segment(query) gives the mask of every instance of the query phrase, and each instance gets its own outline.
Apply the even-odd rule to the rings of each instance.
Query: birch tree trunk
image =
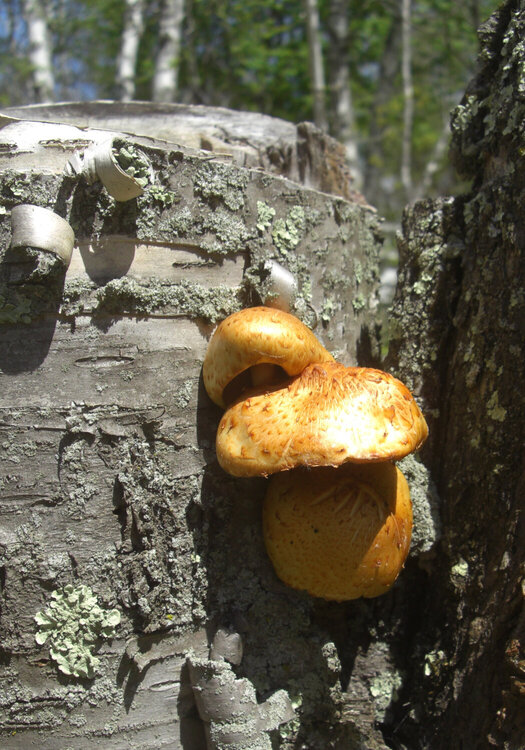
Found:
[[[54,80],[51,41],[47,24],[45,8],[41,0],[23,0],[23,13],[27,28],[27,33],[29,41],[29,60],[31,64],[34,90],[34,98],[35,102],[54,101]]]
[[[313,98],[314,120],[316,126],[325,131],[328,129],[325,98],[326,92],[323,58],[320,35],[319,14],[317,0],[305,0],[306,20],[309,55],[311,86]]]
[[[153,81],[153,101],[160,102],[170,102],[175,101],[177,92],[178,72],[184,12],[184,0],[163,0],[160,13],[158,50],[155,62],[155,71]]]
[[[350,65],[349,6],[346,0],[331,0],[329,8],[329,17],[328,30],[330,41],[328,54],[330,83],[332,98],[332,107],[334,120],[332,128],[333,136],[345,145],[349,165],[358,187],[362,187],[363,179],[359,158],[355,121],[350,82]]]
[[[140,42],[144,23],[143,15],[144,11],[144,0],[126,0],[124,19],[124,24],[121,37],[121,44],[118,58],[116,75],[117,97],[122,101],[128,101],[134,99],[135,91],[136,69]]]
[[[343,699],[340,662],[329,622],[339,611],[286,588],[275,577],[262,543],[260,510],[266,481],[236,480],[218,469],[214,447],[219,412],[203,391],[200,369],[213,324],[235,310],[264,300],[267,264],[274,259],[294,274],[299,292],[295,309],[342,362],[370,357],[376,336],[373,313],[376,303],[378,238],[376,214],[367,206],[318,190],[326,184],[332,141],[320,133],[306,140],[301,128],[262,116],[196,109],[172,109],[156,122],[165,138],[169,127],[179,146],[147,136],[123,135],[126,148],[141,152],[151,163],[153,180],[141,197],[117,204],[99,182],[91,184],[78,171],[66,176],[63,168],[75,149],[114,137],[118,111],[103,103],[101,122],[108,126],[112,108],[114,130],[95,130],[97,105],[24,110],[35,122],[2,120],[2,142],[15,144],[22,127],[25,141],[2,159],[0,175],[2,259],[0,452],[2,487],[0,506],[1,659],[0,724],[2,748],[12,749],[165,748],[270,747],[270,740],[325,748],[331,741],[344,742],[356,732],[352,716],[340,722]],[[73,600],[89,587],[98,598],[89,615],[121,620],[113,640],[101,639],[96,669],[85,676],[60,672],[47,642],[37,641],[36,613],[42,618],[65,586]],[[18,203],[33,203],[59,212],[75,229],[76,243],[66,277],[44,252],[11,249],[9,213]],[[280,152],[289,154],[283,169],[295,160],[297,182],[263,169],[242,167],[248,155]],[[61,604],[70,631],[65,659],[85,651],[73,605]],[[202,707],[203,695],[219,686],[225,699],[219,724]],[[233,137],[230,152],[202,128],[203,116]],[[129,130],[138,112],[147,113],[148,106],[122,105],[121,121]],[[199,117],[207,151],[180,145],[185,129],[189,140],[198,134]],[[234,713],[239,693],[251,724]],[[218,731],[238,739],[216,744]],[[38,119],[68,119],[60,125]],[[57,625],[50,637],[53,645],[60,631]]]
[[[407,201],[411,199],[412,185],[412,136],[414,101],[414,96],[412,78],[412,57],[411,0],[401,0],[402,57],[403,113],[402,153],[401,158],[401,181]]]

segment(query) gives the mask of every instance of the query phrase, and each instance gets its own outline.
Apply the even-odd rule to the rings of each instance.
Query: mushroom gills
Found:
[[[390,462],[368,465],[347,465],[337,468],[296,469],[272,477],[263,508],[263,529],[266,548],[278,577],[289,586],[328,600],[344,601],[361,597],[371,598],[382,594],[391,588],[400,573],[409,551],[412,523],[412,509],[408,486],[403,474]]]

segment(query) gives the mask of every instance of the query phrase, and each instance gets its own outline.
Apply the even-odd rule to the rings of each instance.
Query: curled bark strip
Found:
[[[74,234],[73,230],[67,221],[50,210],[39,206],[22,204],[13,208],[11,214],[12,236],[11,247],[31,247],[50,252],[58,256],[67,267],[70,263],[74,241]]]
[[[271,743],[267,732],[294,718],[295,713],[288,695],[284,690],[277,691],[262,704],[258,704],[255,689],[251,682],[245,678],[237,679],[229,664],[222,660],[210,660],[189,656],[187,661],[191,683],[199,714],[205,725],[205,731],[208,750],[253,748],[255,750],[271,750]]]

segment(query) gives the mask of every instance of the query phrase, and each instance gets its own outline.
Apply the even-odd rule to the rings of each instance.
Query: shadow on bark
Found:
[[[315,598],[286,586],[277,579],[265,550],[262,531],[261,511],[267,480],[230,477],[219,468],[213,449],[217,425],[222,412],[211,404],[202,386],[199,393],[198,424],[198,444],[208,460],[203,479],[199,509],[188,508],[187,519],[194,536],[196,551],[204,562],[207,573],[206,609],[210,642],[219,628],[238,633],[242,638],[244,650],[242,661],[234,670],[237,676],[248,678],[257,691],[258,700],[263,701],[278,689],[285,689],[292,699],[301,696],[300,712],[301,722],[297,742],[310,742],[311,749],[331,746],[348,750],[359,747],[371,725],[379,726],[368,692],[362,688],[362,672],[366,661],[370,684],[379,683],[386,671],[405,673],[410,663],[410,645],[419,621],[411,615],[415,605],[413,591],[420,591],[425,574],[411,561],[392,591],[376,599],[333,602]],[[385,735],[393,734],[394,704],[400,699],[393,690],[386,702],[383,713]],[[376,728],[377,748],[382,740]]]
[[[4,253],[0,261],[0,327],[9,326],[4,328],[0,350],[0,369],[7,374],[16,374],[35,370],[46,358],[56,328],[57,316],[64,287],[66,268],[58,256],[30,247],[9,248]]]

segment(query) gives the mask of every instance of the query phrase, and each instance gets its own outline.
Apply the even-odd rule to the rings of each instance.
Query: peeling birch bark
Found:
[[[370,361],[374,354],[378,240],[377,217],[372,209],[257,168],[252,170],[221,154],[97,127],[95,122],[71,124],[3,119],[0,137],[8,146],[0,164],[0,231],[2,280],[0,366],[2,371],[0,413],[0,554],[2,671],[4,690],[0,692],[0,732],[7,748],[128,748],[204,748],[211,735],[193,697],[187,658],[191,652],[196,664],[207,663],[215,633],[235,628],[244,642],[242,662],[226,670],[234,683],[246,684],[255,697],[259,741],[267,746],[271,734],[286,743],[298,737],[322,743],[354,732],[352,720],[339,725],[343,696],[339,681],[341,666],[332,638],[317,620],[317,604],[305,595],[290,591],[277,580],[264,551],[260,513],[265,481],[238,481],[223,474],[215,461],[214,442],[220,411],[206,398],[201,381],[201,367],[209,335],[219,319],[244,306],[259,303],[268,291],[268,268],[277,261],[296,281],[295,310],[343,362]],[[59,674],[44,645],[36,644],[34,615],[47,607],[51,592],[69,584],[90,586],[101,607],[122,613],[116,639],[100,642],[98,674],[89,681]],[[140,198],[115,203],[101,183],[63,170],[75,151],[119,135],[147,156],[155,176]],[[22,201],[53,209],[73,226],[76,240],[69,268],[45,269],[39,250],[29,248],[23,258],[10,253],[10,211]],[[271,695],[285,696],[297,706],[297,720],[281,714]],[[254,153],[273,138],[261,126]],[[220,731],[232,737],[233,719],[223,718]],[[313,140],[303,159],[328,142]],[[308,181],[320,180],[312,158]]]

